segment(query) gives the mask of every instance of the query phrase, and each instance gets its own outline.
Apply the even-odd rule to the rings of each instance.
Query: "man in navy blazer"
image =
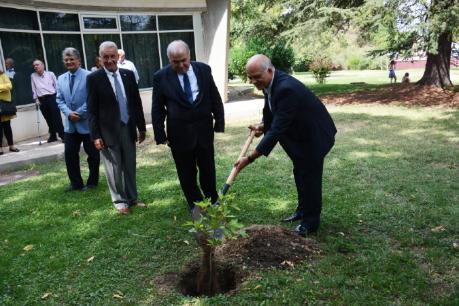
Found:
[[[170,65],[155,73],[153,83],[152,120],[156,144],[169,144],[175,162],[180,184],[190,209],[194,208],[196,202],[201,201],[205,198],[210,198],[213,204],[217,201],[218,195],[216,188],[216,180],[214,154],[214,132],[224,132],[224,110],[222,101],[213,79],[210,67],[203,63],[190,61],[190,51],[188,45],[179,39],[169,44],[167,51]],[[200,184],[204,198],[197,183],[197,176],[198,168]],[[167,133],[165,127],[165,121],[167,117]]]
[[[99,53],[104,67],[88,75],[87,79],[89,124],[91,137],[97,150],[101,151],[103,158],[106,177],[114,207],[121,214],[129,214],[131,206],[145,206],[143,202],[139,202],[136,183],[136,140],[140,143],[144,141],[146,136],[146,127],[141,100],[136,80],[132,71],[125,69],[119,69],[117,65],[118,59],[117,45],[110,41],[104,41],[99,48]],[[140,132],[138,137],[136,129]]]
[[[59,77],[57,83],[57,92],[56,101],[65,118],[64,123],[65,160],[70,183],[65,191],[82,190],[98,186],[99,176],[100,154],[96,149],[90,138],[87,116],[87,101],[86,78],[90,71],[81,68],[80,52],[74,48],[68,47],[63,52],[63,61],[68,71]],[[87,160],[89,169],[89,176],[85,187],[81,176],[79,154],[82,142],[84,149],[88,156]]]
[[[291,221],[302,220],[300,225],[293,230],[301,236],[317,231],[320,223],[320,216],[322,205],[322,178],[324,158],[334,144],[335,135],[337,131],[332,118],[320,100],[298,80],[283,72],[275,69],[270,60],[264,55],[259,54],[250,58],[246,66],[246,72],[251,83],[264,92],[265,98],[265,105],[263,111],[263,124],[250,128],[256,130],[256,136],[265,135],[251,155],[237,161],[235,165],[241,170],[261,155],[268,156],[276,144],[279,142],[293,163],[293,170],[298,196],[298,205],[296,213],[283,221]]]

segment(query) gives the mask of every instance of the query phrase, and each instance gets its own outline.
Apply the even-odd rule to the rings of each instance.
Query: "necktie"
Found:
[[[71,95],[73,93],[73,89],[74,85],[75,75],[73,74],[72,75],[71,73],[70,78],[69,84],[70,90]]]
[[[193,96],[189,79],[187,73],[183,74],[184,88],[184,89],[187,99],[190,104],[193,104]]]
[[[121,118],[121,121],[126,124],[128,123],[129,117],[127,109],[127,104],[121,88],[120,82],[118,81],[116,73],[113,73],[114,82],[115,86],[116,96],[119,106]]]

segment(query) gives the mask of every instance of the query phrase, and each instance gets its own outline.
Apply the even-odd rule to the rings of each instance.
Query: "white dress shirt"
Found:
[[[199,89],[196,76],[194,72],[191,63],[187,72],[187,73],[190,83],[193,97],[193,101],[195,101],[199,93]],[[184,87],[183,74],[177,74],[182,88],[184,91]]]

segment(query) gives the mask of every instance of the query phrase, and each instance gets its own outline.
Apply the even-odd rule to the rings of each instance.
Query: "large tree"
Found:
[[[362,35],[367,38],[379,39],[381,49],[374,50],[374,53],[399,53],[406,57],[415,54],[427,54],[427,62],[423,76],[418,83],[422,85],[434,85],[440,87],[452,86],[450,75],[451,48],[453,33],[459,28],[459,9],[458,0],[379,0],[375,1],[368,1],[359,8],[355,21],[362,30]]]
[[[424,74],[419,83],[425,85],[433,85],[441,87],[447,87],[452,85],[450,77],[450,66],[452,37],[459,27],[459,0],[303,0],[285,0],[281,1],[263,0],[233,0],[234,18],[232,39],[243,39],[252,35],[270,38],[280,35],[287,38],[294,48],[298,50],[305,46],[310,48],[315,44],[324,47],[338,37],[340,33],[344,33],[349,30],[358,31],[362,39],[374,45],[373,55],[400,54],[407,57],[416,54],[423,53],[427,55],[427,62]]]

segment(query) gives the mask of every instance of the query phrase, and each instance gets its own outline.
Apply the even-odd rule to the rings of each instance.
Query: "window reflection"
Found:
[[[116,22],[116,18],[114,17],[83,17],[83,22],[85,30],[86,29],[117,29]]]
[[[58,13],[44,12],[40,12],[40,19],[43,30],[48,30],[48,31],[52,30],[61,31],[80,31],[79,25],[78,14]]]
[[[142,15],[122,15],[120,17],[121,29],[124,31],[152,31],[156,30],[156,17],[154,16]]]

